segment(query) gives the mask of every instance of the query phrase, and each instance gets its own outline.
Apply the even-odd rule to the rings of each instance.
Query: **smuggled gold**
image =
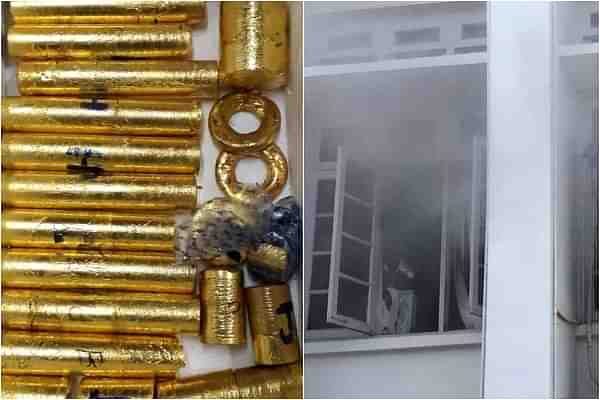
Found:
[[[151,95],[170,96],[195,96],[205,98],[216,98],[218,94],[218,67],[215,61],[155,60],[131,61],[68,61],[20,62],[17,66],[17,79],[20,95],[89,96],[146,96]]]
[[[292,363],[298,361],[299,357],[298,339],[295,324],[293,307],[288,286],[284,284],[280,285],[259,286],[245,289],[245,296],[247,301],[250,324],[253,338],[253,344],[256,363],[260,365],[276,365]]]
[[[160,383],[157,386],[157,390],[158,398],[176,398],[180,399],[187,398],[214,399],[239,399],[239,391],[236,384],[233,370],[226,370],[203,375],[195,376],[178,380]]]
[[[131,58],[135,59],[166,58],[176,58],[180,59],[189,58],[192,53],[192,33],[189,25],[181,24],[130,25],[70,25],[14,25],[8,28],[7,43],[9,56],[19,59],[37,60],[58,59],[114,59]]]
[[[246,202],[251,201],[259,193],[265,193],[273,200],[281,193],[287,183],[288,171],[287,161],[283,153],[275,143],[257,152],[240,153],[234,153],[223,151],[218,156],[215,170],[217,183],[221,190],[229,197],[242,202]],[[263,161],[266,166],[266,177],[258,189],[250,187],[252,185],[242,184],[237,180],[236,173],[236,168],[239,161],[245,158],[257,158]]]
[[[287,85],[289,62],[289,36],[288,7],[285,2],[271,2],[246,1],[242,2],[221,2],[220,25],[221,57],[220,66],[224,85],[241,88],[273,89]]]
[[[69,398],[70,390],[70,383],[68,378],[56,376],[52,377],[36,376],[28,376],[6,375],[3,372],[1,380],[1,398],[4,400],[56,400]]]
[[[37,25],[52,24],[127,24],[146,23],[150,24],[180,22],[195,24],[204,24],[206,20],[206,2],[202,0],[162,0],[158,2],[154,0],[79,0],[75,1],[53,0],[36,1],[20,0],[11,2],[9,10],[11,18],[15,24],[33,24]]]
[[[239,389],[239,398],[246,399],[251,399],[268,398],[272,399],[283,398],[302,398],[302,370],[298,364],[291,364],[273,367],[255,367],[240,369],[235,371],[236,382]]]
[[[192,294],[194,290],[196,277],[196,268],[189,264],[176,264],[176,255],[167,253],[83,251],[39,249],[2,249],[1,270],[2,288],[31,288],[55,290],[68,289],[99,289],[125,291]]]
[[[76,98],[44,97],[19,97],[2,97],[2,127],[5,132],[23,132],[97,134],[106,134],[152,136],[187,136],[196,135],[200,132],[202,117],[201,105],[197,101],[185,102],[146,100],[86,99]]]
[[[216,144],[225,150],[233,152],[248,151],[258,151],[272,144],[280,130],[281,116],[277,105],[266,97],[253,93],[232,93],[218,100],[212,108],[209,117],[209,130]],[[261,123],[255,131],[242,134],[235,131],[230,124],[231,117],[238,112],[249,112],[254,114]]]
[[[254,266],[258,266],[276,274],[281,274],[286,270],[288,262],[288,252],[283,248],[267,243],[262,243],[255,249],[251,250],[248,254],[248,262]]]
[[[125,399],[154,398],[154,387],[155,383],[153,379],[128,379],[106,378],[94,378],[84,377],[81,381],[75,398],[86,399]]]
[[[204,343],[232,345],[245,344],[245,305],[242,284],[242,274],[240,270],[226,267],[215,267],[204,270],[201,275],[200,293],[202,309],[201,339]]]
[[[194,175],[106,174],[96,176],[83,173],[73,173],[26,171],[3,171],[2,176],[2,203],[10,207],[48,209],[91,209],[108,210],[112,209],[133,210],[160,210],[191,209],[195,207],[197,199],[196,181]]]
[[[173,252],[175,248],[175,215],[148,213],[141,214],[75,210],[71,211],[55,210],[5,209],[2,213],[2,247],[95,250],[129,250]]]
[[[47,133],[4,133],[2,140],[2,165],[5,169],[51,171],[89,172],[166,173],[195,174],[200,166],[200,142],[197,137],[183,138],[168,138],[148,137],[87,135],[69,134],[55,135]]]
[[[177,369],[185,366],[183,350],[177,338],[168,336],[85,334],[13,331],[3,330],[2,337],[1,364],[3,374],[18,375],[66,375],[79,372],[85,376],[130,377],[151,378],[156,376],[174,379]]]

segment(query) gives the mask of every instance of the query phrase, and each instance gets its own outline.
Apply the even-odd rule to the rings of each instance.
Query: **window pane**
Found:
[[[333,213],[334,209],[335,191],[335,180],[321,180],[318,182],[317,197],[317,213]]]
[[[312,270],[311,277],[311,289],[316,290],[324,289],[328,289],[329,284],[330,266],[330,261],[331,259],[329,255],[319,255],[317,256],[313,256]]]
[[[322,137],[320,151],[320,156],[319,158],[321,162],[335,162],[337,159],[337,148],[343,145],[343,131],[339,129],[328,128],[324,128],[322,133]]]
[[[341,260],[340,271],[345,274],[369,283],[370,269],[370,262],[371,248],[346,237],[342,237]]]
[[[373,195],[375,178],[372,169],[365,166],[354,160],[349,160],[346,167],[346,183],[345,192],[365,201],[370,202],[373,200]]]
[[[344,196],[343,223],[343,232],[347,233],[360,239],[370,242],[372,241],[372,217],[373,209],[365,206],[348,197]]]
[[[338,328],[340,327],[326,322],[328,295],[326,294],[316,294],[310,296],[310,305],[308,323],[308,329],[319,329]]]
[[[361,285],[347,279],[340,278],[338,291],[338,313],[343,316],[351,317],[358,320],[366,322],[367,318],[369,287]]]
[[[331,251],[332,237],[333,221],[333,217],[318,217],[316,220],[315,236],[314,241],[314,251]]]

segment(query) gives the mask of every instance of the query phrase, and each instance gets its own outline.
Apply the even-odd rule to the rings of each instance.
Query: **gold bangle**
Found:
[[[288,173],[287,161],[283,153],[275,143],[260,151],[240,153],[233,153],[225,151],[221,152],[217,160],[216,171],[216,177],[217,183],[221,190],[229,197],[245,203],[256,198],[257,193],[263,192],[268,195],[273,200],[281,193],[287,181]],[[256,158],[262,160],[266,165],[266,178],[260,186],[260,188],[249,188],[250,185],[240,183],[237,179],[236,174],[236,167],[238,162],[245,158]]]
[[[276,104],[268,98],[254,93],[234,93],[223,97],[214,104],[209,116],[209,128],[215,143],[225,150],[235,152],[261,150],[272,144],[280,129],[281,121],[281,114]],[[253,113],[260,121],[260,125],[255,131],[244,134],[235,131],[229,123],[232,116],[239,112],[246,112]]]

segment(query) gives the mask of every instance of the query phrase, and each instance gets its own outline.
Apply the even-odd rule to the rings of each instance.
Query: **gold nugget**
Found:
[[[289,62],[288,5],[284,2],[272,2],[246,1],[244,2],[221,2],[220,26],[221,58],[220,66],[224,84],[232,87],[248,89],[255,88],[269,90],[287,85]]]
[[[194,101],[190,102],[159,101],[151,100],[120,100],[43,97],[19,97],[2,97],[2,127],[5,132],[23,132],[95,134],[104,134],[152,136],[188,136],[200,134],[202,112],[200,104]]]
[[[155,25],[14,25],[9,28],[7,36],[8,54],[12,57],[20,59],[38,60],[59,59],[107,59],[130,58],[146,59],[153,58],[189,58],[192,53],[192,35],[191,28],[184,24],[159,24]]]
[[[134,175],[114,174],[91,176],[84,173],[70,173],[26,171],[4,171],[2,175],[2,203],[10,207],[47,209],[88,209],[157,210],[191,209],[196,206],[197,190],[195,177],[191,175],[162,175],[138,174]]]
[[[203,313],[201,331],[201,339],[204,343],[232,345],[245,344],[245,307],[242,283],[242,272],[236,269],[225,267],[215,267],[204,270],[201,275],[200,295]]]
[[[257,399],[264,398],[268,399],[287,398],[291,398],[298,399],[302,398],[302,370],[299,364],[291,364],[274,367],[256,367],[240,369],[235,371],[236,382],[240,392],[239,398],[246,399]]]
[[[50,24],[128,24],[145,23],[152,24],[161,23],[182,22],[192,24],[204,24],[206,20],[206,2],[202,0],[161,0],[159,4],[154,0],[104,0],[100,1],[94,0],[79,0],[75,2],[66,2],[62,0],[54,0],[34,1],[20,0],[11,2],[9,10],[11,18],[15,24],[33,24],[37,25]]]
[[[132,61],[70,61],[20,62],[17,66],[17,82],[21,95],[87,96],[139,96],[160,95],[161,101],[164,96],[195,96],[201,98],[216,98],[218,94],[218,67],[216,61],[186,61],[152,60]]]
[[[56,400],[69,398],[70,392],[70,385],[69,378],[65,377],[22,376],[10,375],[6,375],[2,374],[1,397],[4,400]]]
[[[195,174],[200,166],[200,141],[196,138],[170,138],[136,137],[64,134],[60,135],[32,133],[4,133],[2,140],[2,166],[7,169],[27,170],[84,172],[88,171],[138,173],[168,173]]]
[[[154,398],[154,389],[155,381],[152,379],[128,379],[106,378],[92,378],[84,377],[79,384],[79,389],[75,398],[86,399],[125,399]]]
[[[221,399],[239,399],[239,391],[236,384],[233,370],[225,370],[204,375],[191,377],[157,384],[158,398],[175,398],[179,399],[186,398]]]
[[[175,214],[166,214],[144,213],[145,214],[103,212],[97,211],[80,211],[13,209],[2,210],[2,247],[14,247],[60,249],[101,250],[132,250],[173,252],[175,248]]]
[[[183,350],[177,338],[168,336],[85,334],[14,331],[3,330],[2,336],[1,365],[3,374],[18,375],[68,375],[72,373],[80,373],[86,376],[129,377],[151,378],[156,376],[174,379],[178,368],[185,366]]]
[[[298,339],[295,324],[294,314],[288,285],[277,285],[262,286],[245,289],[245,295],[247,300],[250,324],[252,333],[255,357],[256,363],[260,365],[276,365],[292,363],[298,361],[299,356]]]

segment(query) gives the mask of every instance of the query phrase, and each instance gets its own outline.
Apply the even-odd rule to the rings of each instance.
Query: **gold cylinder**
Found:
[[[127,399],[154,398],[154,389],[155,383],[153,379],[127,379],[105,378],[92,378],[84,377],[81,381],[75,398],[86,399]]]
[[[204,270],[201,274],[200,294],[203,313],[201,329],[201,339],[204,343],[215,344],[236,345],[245,343],[245,305],[242,284],[243,275],[239,269],[224,267],[215,267]]]
[[[211,399],[239,399],[239,391],[236,384],[233,370],[226,370],[203,375],[197,376],[160,383],[157,386],[157,390],[158,398],[175,398],[179,399],[188,398]]]
[[[245,1],[243,2],[222,2],[220,18],[220,44],[221,50],[220,67],[223,83],[227,86],[248,89],[252,88],[269,90],[287,85],[289,62],[289,37],[288,6],[285,2],[273,2]]]
[[[85,334],[14,331],[3,330],[2,338],[1,365],[3,374],[20,375],[66,375],[79,372],[85,376],[130,377],[151,378],[156,376],[174,379],[177,369],[185,366],[183,350],[177,338],[168,336]]]
[[[177,23],[204,24],[206,20],[206,2],[202,0],[162,0],[158,2],[154,0],[104,0],[100,1],[94,0],[81,0],[65,2],[64,0],[25,1],[20,0],[11,2],[9,10],[11,18],[15,24],[32,24],[36,25],[55,24],[138,24]]]
[[[257,399],[264,398],[268,399],[287,398],[291,398],[298,399],[302,398],[302,368],[297,364],[291,364],[274,367],[254,367],[241,369],[235,371],[236,382],[239,390],[239,398],[244,399]]]
[[[292,303],[288,286],[284,284],[280,285],[259,286],[245,289],[245,295],[247,302],[255,356],[255,360],[258,365],[276,365],[293,363],[299,360],[299,347]]]
[[[17,68],[17,80],[20,94],[28,96],[35,95],[78,96],[144,96],[148,95],[185,96],[195,96],[205,98],[216,98],[218,94],[218,67],[216,61],[184,61],[154,60],[132,61],[90,61],[58,62],[54,61],[38,62],[19,62]]]
[[[133,59],[168,58],[189,58],[192,53],[192,35],[191,28],[184,24],[159,24],[155,25],[15,25],[8,28],[7,40],[8,54],[12,57],[20,59],[38,60],[57,59],[116,59],[129,58]]]
[[[30,133],[4,133],[2,139],[2,166],[7,169],[49,171],[94,172],[157,173],[168,173],[195,174],[200,166],[200,141],[196,138],[163,138],[65,134],[61,135]]]
[[[146,213],[142,214],[102,212],[98,211],[79,211],[9,209],[2,211],[2,247],[9,247],[63,249],[96,250],[130,250],[174,252],[176,235],[175,230],[175,215]]]
[[[4,400],[56,400],[69,398],[70,390],[70,383],[67,377],[28,376],[5,375],[3,372],[1,380],[1,398]]]
[[[76,98],[42,97],[19,97],[2,97],[2,127],[5,132],[23,132],[95,134],[113,134],[127,136],[188,136],[200,134],[202,115],[201,105],[196,101],[186,102],[145,100],[86,99]]]
[[[45,209],[86,209],[159,210],[190,209],[196,207],[197,195],[196,181],[194,175],[161,175],[139,174],[135,175],[115,174],[92,176],[76,173],[72,174],[56,172],[19,171],[4,171],[2,175],[2,203],[10,207]]]

